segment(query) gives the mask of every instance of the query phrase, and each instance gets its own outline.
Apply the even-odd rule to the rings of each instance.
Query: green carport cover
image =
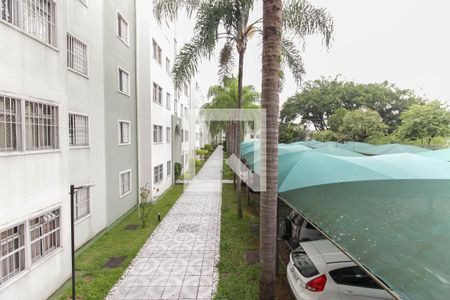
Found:
[[[328,161],[321,165],[295,164],[285,181],[280,184],[280,195],[289,205],[303,214],[321,229],[349,254],[380,278],[404,299],[450,299],[450,167],[448,163],[411,154],[397,154],[377,157],[354,158],[350,157],[334,157],[341,162]],[[302,155],[312,155],[312,150]]]
[[[411,145],[397,144],[393,143],[395,144],[391,144],[379,145],[377,147],[378,154],[386,154],[405,153],[414,153],[427,152],[430,150],[416,146]]]
[[[441,160],[445,161],[450,162],[450,149],[440,149],[442,150],[429,151],[418,153],[416,154],[418,155]]]

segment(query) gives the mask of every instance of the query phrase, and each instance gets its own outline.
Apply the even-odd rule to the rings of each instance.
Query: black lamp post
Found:
[[[71,215],[71,264],[72,274],[71,278],[72,284],[72,300],[76,299],[75,275],[75,245],[74,226],[75,218],[74,213],[75,215],[74,208],[74,201],[75,191],[81,189],[88,188],[94,185],[90,184],[87,184],[85,185],[75,187],[74,185],[70,185],[70,201],[71,209],[70,207]]]

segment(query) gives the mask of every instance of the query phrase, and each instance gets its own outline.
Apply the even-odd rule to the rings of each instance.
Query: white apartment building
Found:
[[[85,186],[75,194],[75,242],[78,249],[136,205],[140,187],[146,185],[153,191],[152,196],[159,196],[174,183],[174,163],[183,163],[186,169],[200,127],[191,120],[189,111],[192,105],[192,86],[187,86],[176,92],[169,73],[177,52],[175,24],[158,24],[152,15],[152,1],[140,0],[131,1],[45,0],[9,0],[0,2],[0,113],[0,299],[46,299],[70,277],[70,185]]]

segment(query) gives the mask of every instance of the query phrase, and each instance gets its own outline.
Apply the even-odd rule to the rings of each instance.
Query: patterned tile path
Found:
[[[219,258],[220,228],[221,188],[223,158],[222,149],[218,148],[210,157],[193,181],[186,186],[184,192],[145,244],[124,274],[122,278],[111,290],[107,298],[108,299],[212,299],[217,287],[218,274],[216,266]]]

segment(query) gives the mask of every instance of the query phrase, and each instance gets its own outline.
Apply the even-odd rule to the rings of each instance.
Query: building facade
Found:
[[[200,127],[192,121],[192,85],[187,85],[176,92],[170,76],[170,71],[177,49],[175,24],[159,24],[152,16],[152,1],[17,0],[0,2],[0,121],[0,299],[29,299],[30,294],[35,299],[46,299],[70,277],[70,203],[69,188],[72,184],[78,187],[75,196],[75,236],[76,248],[80,247],[132,209],[138,203],[139,187],[148,186],[154,200],[174,183],[174,165],[179,162],[186,169],[193,153],[193,147],[202,145],[196,139]]]

